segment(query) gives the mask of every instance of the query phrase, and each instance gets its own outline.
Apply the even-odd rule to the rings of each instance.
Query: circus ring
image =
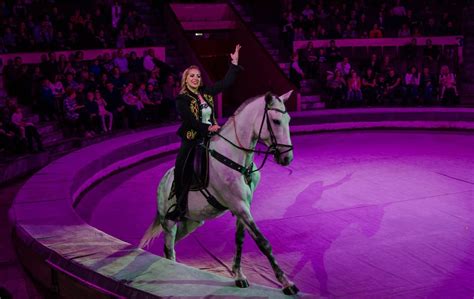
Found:
[[[291,129],[295,148],[295,160],[287,169],[270,162],[263,170],[261,184],[255,194],[252,210],[257,223],[273,245],[276,258],[307,297],[428,297],[472,298],[474,291],[471,281],[474,274],[473,194],[474,176],[474,109],[413,108],[409,109],[366,109],[328,110],[310,113],[293,113]],[[162,173],[171,165],[179,144],[175,133],[176,127],[171,126],[116,138],[81,149],[52,163],[34,175],[20,190],[10,211],[14,242],[22,264],[39,282],[55,293],[68,298],[112,297],[143,298],[166,297],[283,297],[265,260],[249,237],[245,241],[243,267],[252,285],[249,289],[236,289],[228,272],[233,252],[234,220],[230,214],[208,222],[176,247],[179,264],[161,258],[162,240],[157,240],[148,252],[136,248],[137,241],[153,218],[155,205],[155,187]]]

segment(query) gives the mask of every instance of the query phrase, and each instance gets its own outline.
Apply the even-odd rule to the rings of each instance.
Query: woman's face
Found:
[[[199,70],[197,69],[191,69],[188,74],[186,79],[186,83],[189,88],[192,89],[196,89],[200,86],[201,82],[201,74]]]

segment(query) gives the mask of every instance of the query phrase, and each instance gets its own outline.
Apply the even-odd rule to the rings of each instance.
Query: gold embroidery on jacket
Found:
[[[194,130],[190,130],[186,132],[186,137],[188,140],[192,140],[195,139],[195,138],[197,134],[198,133]]]
[[[197,103],[197,100],[193,98],[190,103],[190,109],[194,116],[196,120],[199,120],[199,107]]]
[[[204,97],[205,99],[212,108],[213,108],[214,105],[213,96],[206,94],[204,94]]]

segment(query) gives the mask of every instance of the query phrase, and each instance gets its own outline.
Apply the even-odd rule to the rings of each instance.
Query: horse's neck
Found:
[[[257,120],[258,108],[255,102],[251,103],[242,111],[236,115],[229,118],[220,134],[236,145],[240,146],[247,149],[254,149],[258,140],[254,134],[254,124]],[[246,167],[250,166],[253,161],[254,153],[241,150],[232,145],[227,141],[222,138],[217,138],[212,147],[219,152],[236,162]]]

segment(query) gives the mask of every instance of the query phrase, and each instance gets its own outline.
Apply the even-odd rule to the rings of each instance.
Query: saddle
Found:
[[[207,189],[209,182],[209,144],[210,140],[206,140],[206,144],[196,146],[195,151],[193,165],[193,175],[189,191],[200,191],[206,198],[209,203],[214,207],[219,210],[226,210],[227,208],[221,205]],[[175,187],[175,181],[173,180],[171,191],[169,195],[169,200],[176,194]]]

